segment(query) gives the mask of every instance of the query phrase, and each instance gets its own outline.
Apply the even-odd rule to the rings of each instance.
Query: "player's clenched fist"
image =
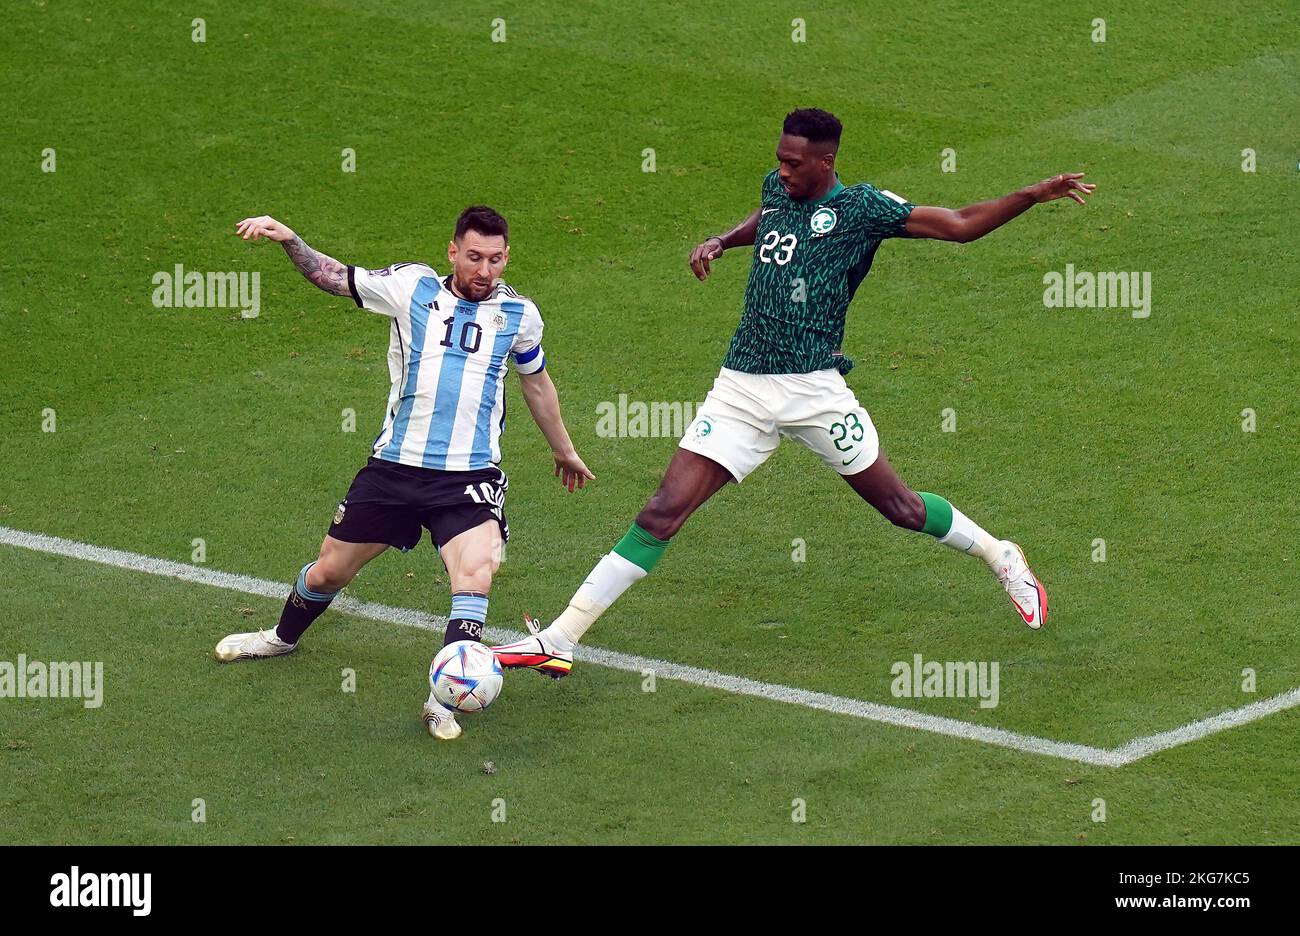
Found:
[[[723,254],[723,247],[722,240],[716,236],[708,239],[694,248],[690,260],[691,269],[698,279],[702,280],[706,279],[710,272],[710,262],[717,259]]]
[[[283,243],[291,240],[296,236],[295,232],[272,217],[264,215],[241,220],[237,225],[236,234],[247,240],[251,239],[255,241],[264,236],[273,241]]]

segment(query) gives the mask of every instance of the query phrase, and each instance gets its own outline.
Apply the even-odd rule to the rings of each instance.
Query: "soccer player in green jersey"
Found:
[[[866,183],[844,186],[834,165],[843,126],[833,115],[818,109],[799,109],[786,116],[776,155],[779,166],[763,180],[760,208],[727,233],[709,238],[694,249],[689,264],[700,281],[708,277],[711,263],[732,248],[754,246],[742,317],[714,385],[680,443],[661,482],[622,540],[597,564],[561,615],[546,629],[526,618],[532,637],[495,649],[502,665],[533,668],[558,678],[570,672],[573,648],[590,626],[624,591],[656,567],[673,536],[696,510],[730,480],[740,481],[774,452],[782,436],[809,447],[866,501],[897,527],[929,534],[940,543],[983,560],[1000,581],[1025,624],[1036,630],[1045,623],[1048,597],[1017,544],[993,537],[940,495],[913,491],[900,479],[880,449],[876,429],[843,378],[854,364],[840,352],[847,308],[884,238],[905,237],[968,242],[982,237],[1039,203],[1068,197],[1082,205],[1095,186],[1081,181],[1082,172],[1058,175],[996,199],[957,209],[920,206]]]

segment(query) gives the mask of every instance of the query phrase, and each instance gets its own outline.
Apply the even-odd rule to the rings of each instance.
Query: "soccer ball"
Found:
[[[482,643],[470,640],[460,640],[447,645],[440,650],[431,663],[429,677],[433,695],[443,705],[461,712],[474,712],[487,708],[500,693],[503,682],[503,671],[493,652]]]

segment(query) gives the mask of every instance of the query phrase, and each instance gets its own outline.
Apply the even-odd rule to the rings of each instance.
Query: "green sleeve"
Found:
[[[915,205],[897,195],[879,190],[869,185],[863,185],[860,196],[859,213],[860,228],[866,236],[877,238],[904,237],[909,236],[906,230],[905,223]]]

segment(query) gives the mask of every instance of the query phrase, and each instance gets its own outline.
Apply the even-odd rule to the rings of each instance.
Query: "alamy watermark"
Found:
[[[52,661],[48,663],[28,660],[25,654],[19,654],[16,662],[0,661],[0,698],[83,698],[84,708],[99,708],[103,702],[103,662],[77,661],[68,662]]]
[[[897,661],[891,667],[891,694],[897,698],[979,698],[980,708],[995,708],[999,703],[999,663],[982,661],[926,661],[918,652],[911,661]]]
[[[151,298],[155,308],[239,308],[242,318],[256,318],[260,311],[260,272],[208,271],[185,271],[181,264],[176,264],[172,272],[160,271],[154,274],[151,281],[155,288]]]
[[[149,916],[151,909],[151,892],[152,876],[150,872],[112,873],[82,872],[78,865],[73,865],[68,873],[56,873],[51,878],[50,906],[58,908],[130,908],[135,917]]]
[[[602,401],[596,405],[596,435],[602,438],[680,438],[691,423],[700,404],[688,401],[649,401],[629,400],[627,394],[620,394],[617,401]]]
[[[1046,308],[1130,308],[1133,318],[1147,318],[1151,311],[1151,273],[1134,271],[1076,272],[1074,264],[1067,264],[1064,272],[1050,271],[1043,276],[1045,287],[1043,301]]]

